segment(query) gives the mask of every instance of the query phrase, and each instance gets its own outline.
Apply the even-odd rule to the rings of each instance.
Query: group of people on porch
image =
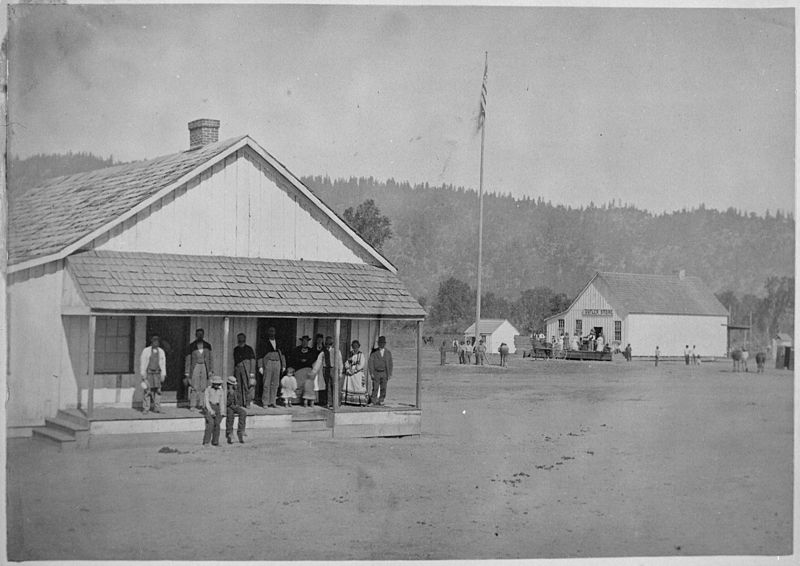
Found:
[[[370,355],[363,353],[359,340],[352,340],[347,358],[335,352],[333,337],[318,334],[312,347],[308,334],[299,338],[301,344],[289,350],[277,337],[275,327],[269,327],[262,355],[258,358],[243,333],[237,334],[237,344],[233,351],[234,372],[227,379],[229,386],[238,391],[242,407],[246,408],[253,404],[268,408],[275,408],[280,400],[287,408],[297,400],[303,406],[309,407],[315,404],[331,408],[336,393],[341,403],[353,405],[383,405],[386,399],[387,385],[393,371],[392,353],[386,346],[386,337],[380,336]],[[208,412],[208,393],[224,382],[214,375],[213,346],[204,340],[204,329],[196,329],[196,339],[188,346],[183,382],[187,393],[188,409]],[[140,361],[143,390],[143,412],[160,412],[161,385],[166,377],[166,361],[164,350],[159,347],[159,336],[153,335],[149,346],[143,350]],[[334,390],[337,381],[338,391]]]

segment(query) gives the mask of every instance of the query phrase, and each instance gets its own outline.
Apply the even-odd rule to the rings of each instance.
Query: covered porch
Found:
[[[75,420],[83,414],[91,435],[141,431],[197,430],[199,416],[182,408],[183,358],[196,330],[203,327],[206,341],[212,343],[214,373],[223,376],[233,375],[233,351],[238,333],[243,333],[259,357],[268,327],[275,327],[281,347],[289,351],[297,346],[299,336],[331,335],[340,354],[347,356],[349,343],[356,338],[367,356],[388,320],[412,321],[415,325],[416,366],[398,368],[390,382],[413,380],[412,394],[381,408],[340,406],[338,394],[333,397],[331,410],[315,407],[314,414],[322,415],[332,437],[352,432],[367,436],[420,434],[421,408],[420,389],[423,310],[393,273],[371,265],[283,260],[90,251],[68,257],[62,304],[68,363],[75,375],[75,391],[65,391],[58,408],[70,412]],[[160,334],[167,357],[167,377],[165,381],[165,413],[145,416],[138,410],[141,400],[138,356],[154,333]],[[308,419],[309,409],[267,409],[250,404],[247,430],[280,429]]]

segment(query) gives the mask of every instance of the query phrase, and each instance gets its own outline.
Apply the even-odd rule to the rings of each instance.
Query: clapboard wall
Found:
[[[375,259],[270,165],[249,148],[243,148],[190,181],[96,240],[92,247],[103,250],[304,260],[356,263],[376,263]]]

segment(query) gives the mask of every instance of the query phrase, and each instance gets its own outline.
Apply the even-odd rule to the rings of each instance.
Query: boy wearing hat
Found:
[[[246,422],[247,411],[243,406],[243,401],[241,392],[238,387],[236,376],[228,376],[227,381],[226,424],[226,438],[228,444],[232,444],[233,426],[234,415],[238,415],[237,437],[240,443],[244,443],[244,437]]]
[[[218,376],[214,376],[211,381],[211,387],[207,387],[204,392],[205,420],[206,421],[203,442],[203,446],[208,445],[209,441],[215,446],[219,445],[220,428],[222,415],[221,410],[224,392],[221,387],[223,382],[222,378]]]
[[[372,377],[372,400],[375,405],[383,405],[386,397],[386,390],[388,381],[391,377],[393,369],[393,363],[391,351],[386,348],[386,339],[383,335],[378,338],[378,348],[370,355],[368,363],[369,372]]]

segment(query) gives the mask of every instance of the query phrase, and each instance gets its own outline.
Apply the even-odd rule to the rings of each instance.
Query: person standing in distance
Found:
[[[386,337],[380,336],[378,340],[378,349],[370,355],[368,363],[369,371],[373,381],[372,395],[372,399],[375,405],[383,405],[385,401],[388,381],[391,378],[393,370],[393,363],[391,351],[386,348]]]

